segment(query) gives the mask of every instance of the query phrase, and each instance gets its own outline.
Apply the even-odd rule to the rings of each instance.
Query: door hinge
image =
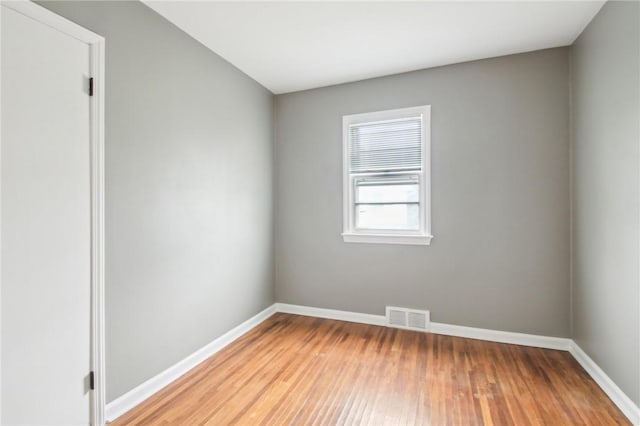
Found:
[[[89,96],[93,96],[94,92],[94,78],[90,77],[92,78],[89,78]]]
[[[91,371],[89,375],[89,384],[90,390],[94,390],[95,388],[95,384],[94,371]]]

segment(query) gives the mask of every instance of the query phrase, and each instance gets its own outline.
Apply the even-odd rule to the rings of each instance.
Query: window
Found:
[[[430,175],[429,171],[430,137],[430,106],[419,107],[343,116],[343,164],[344,228],[343,237],[345,242],[411,244],[428,245],[432,238],[430,226]]]

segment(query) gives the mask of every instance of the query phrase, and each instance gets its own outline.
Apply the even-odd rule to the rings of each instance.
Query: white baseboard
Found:
[[[571,339],[500,331],[431,322],[428,331],[432,333],[497,342],[568,351],[570,346]],[[286,313],[353,322],[375,325],[385,326],[386,322],[385,316],[311,307],[299,305],[276,303],[276,311]]]
[[[329,319],[360,323],[374,325],[385,326],[385,316],[352,312],[321,308],[310,307],[306,306],[280,303],[275,303],[277,312],[301,315]]]
[[[470,327],[433,322],[431,322],[430,333],[475,339],[487,341],[527,346],[558,350],[568,351],[570,347],[571,339],[520,333]]]
[[[275,305],[272,305],[226,333],[192,354],[155,376],[121,396],[106,405],[105,416],[107,421],[113,421],[180,377],[199,364],[231,343],[238,338],[258,325],[271,316],[276,312]]]
[[[579,346],[575,341],[572,341],[569,350],[572,355],[615,404],[625,415],[629,419],[633,425],[640,425],[640,409],[611,379]]]

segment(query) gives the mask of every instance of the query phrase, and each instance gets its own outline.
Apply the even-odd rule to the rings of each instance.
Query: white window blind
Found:
[[[350,156],[349,163],[349,173],[387,172],[392,171],[416,171],[422,169],[422,147],[423,123],[422,116],[349,125]]]

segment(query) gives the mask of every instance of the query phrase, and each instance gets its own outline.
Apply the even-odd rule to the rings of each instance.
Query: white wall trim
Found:
[[[116,419],[171,383],[258,325],[274,314],[276,309],[274,304],[255,315],[182,360],[121,396],[106,405],[106,419],[110,422]]]
[[[375,234],[353,233],[342,233],[343,241],[349,243],[366,243],[389,244],[420,245],[430,245],[433,235],[397,235]]]
[[[536,347],[550,349],[568,351],[569,349],[571,340],[567,338],[552,337],[539,335],[494,330],[431,322],[430,332],[437,334],[475,339],[494,342]]]
[[[2,329],[2,320],[1,322],[2,314],[2,274],[2,235],[0,231],[0,332]],[[2,349],[2,333],[0,333],[0,426],[2,423],[2,382],[3,384],[2,377],[1,359]],[[2,141],[1,137],[2,133],[2,113],[1,106],[2,102],[0,102],[0,153],[2,150]],[[0,230],[1,232],[2,214],[1,216],[2,208],[2,195],[0,190]],[[2,12],[3,8],[0,3],[0,26],[2,21]],[[2,176],[2,159],[0,154],[0,177]],[[2,78],[0,78],[0,99],[1,101],[2,88],[1,84]],[[0,53],[0,72],[2,69],[1,58],[2,56]],[[0,189],[2,186],[2,180],[0,179]]]
[[[105,40],[100,37],[89,43],[91,59],[90,66],[91,76],[94,80],[94,93],[91,99],[91,201],[92,226],[91,259],[92,284],[91,305],[92,349],[91,366],[95,379],[95,388],[92,394],[92,425],[104,425],[105,421],[106,376],[105,357],[106,348],[105,341],[105,154],[105,105]]]
[[[468,327],[431,322],[428,332],[439,334],[497,342],[569,351],[571,339],[501,331]],[[384,326],[386,325],[386,317],[382,315],[367,314],[290,304],[276,303],[276,311],[278,312],[338,320]]]
[[[569,352],[579,363],[614,403],[625,415],[629,419],[633,425],[640,425],[640,409],[613,381],[580,347],[575,341],[571,341]]]
[[[1,322],[2,314],[2,275],[2,235],[0,231],[0,331],[2,330],[2,320]],[[2,336],[0,332],[0,425],[2,424],[2,382],[3,384],[2,377],[1,359],[2,349]],[[2,151],[2,142],[1,138],[2,132],[2,111],[1,106],[2,102],[0,102],[0,152]],[[2,214],[1,216],[2,208],[2,202],[1,204],[2,195],[0,190],[0,230],[1,232]],[[0,177],[2,176],[2,158],[0,153]],[[2,12],[3,8],[0,4],[0,25],[2,21]],[[2,88],[1,84],[2,78],[0,78],[0,99],[1,101]],[[2,56],[0,53],[0,72],[2,69],[1,58]],[[2,180],[0,179],[0,189],[2,186]]]
[[[352,312],[321,308],[310,307],[306,306],[281,303],[275,303],[276,309],[277,312],[300,315],[351,322],[374,325],[385,326],[386,320],[385,316]]]

